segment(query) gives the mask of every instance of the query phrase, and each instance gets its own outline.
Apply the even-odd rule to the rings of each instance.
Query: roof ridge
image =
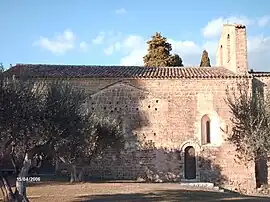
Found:
[[[219,68],[225,68],[222,66],[215,66],[209,67],[191,66],[173,66],[155,67],[150,67],[135,65],[94,65],[72,64],[39,64],[17,63],[11,67],[22,66],[30,66],[28,67],[35,66],[54,66],[65,67],[63,66],[69,67],[73,67],[71,66],[78,67],[120,67],[118,68],[123,67],[121,68],[125,67],[128,68],[132,67],[141,68],[151,68],[155,69],[160,68],[158,69],[176,68],[180,68],[178,69],[185,68],[185,69],[190,68],[208,69]]]
[[[5,72],[7,73],[16,75],[24,75],[26,74],[31,77],[80,77],[103,78],[227,78],[246,77],[250,75],[239,75],[223,67],[158,67],[132,66],[117,66],[95,65],[62,65],[48,64],[50,65],[42,64],[22,64],[20,65],[15,65]]]

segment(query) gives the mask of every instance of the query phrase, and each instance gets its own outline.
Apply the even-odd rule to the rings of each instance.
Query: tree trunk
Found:
[[[78,180],[77,172],[77,168],[76,165],[74,165],[72,166],[73,170],[74,174],[73,172],[75,182],[79,181]]]
[[[70,183],[72,183],[76,180],[74,180],[74,175],[72,170],[71,169],[70,176]]]
[[[82,166],[79,173],[79,177],[77,178],[79,178],[79,182],[84,182],[85,180],[85,175],[86,171],[85,173],[86,169],[84,166]]]
[[[79,173],[78,176],[78,180],[79,182],[83,182],[85,180],[84,177],[84,168],[82,168]]]
[[[265,156],[258,152],[257,156],[255,158],[255,172],[256,184],[256,188],[259,188],[264,185],[268,184],[268,173],[267,158]]]
[[[55,161],[55,174],[58,174],[59,172],[59,160],[57,158]]]
[[[3,201],[6,202],[12,202],[16,201],[15,198],[15,196],[11,188],[10,184],[9,184],[7,179],[3,176],[1,176],[0,181],[0,185],[3,196]]]
[[[29,154],[27,153],[26,153],[23,165],[17,178],[16,183],[16,190],[18,194],[19,195],[23,198],[22,202],[27,202],[29,201],[26,195],[26,181],[29,171],[31,167],[32,160],[29,158]]]
[[[76,165],[71,165],[71,173],[70,171],[71,177],[70,182],[73,183],[73,182],[77,182],[77,169]]]
[[[80,182],[84,181],[84,170],[83,168],[78,172],[77,166],[76,165],[72,165],[72,168],[70,174],[71,177],[70,180],[71,183],[76,182]]]

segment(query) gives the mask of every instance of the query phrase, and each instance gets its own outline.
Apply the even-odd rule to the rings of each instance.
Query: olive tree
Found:
[[[228,140],[235,145],[237,153],[237,158],[244,162],[255,162],[255,171],[257,183],[257,187],[264,183],[259,175],[263,172],[261,163],[263,159],[268,157],[270,153],[270,107],[269,102],[268,95],[263,93],[263,89],[259,82],[256,82],[256,79],[251,81],[245,81],[238,84],[236,88],[232,89],[232,91],[227,90],[227,96],[226,100],[230,110],[232,116],[231,120],[233,124],[232,132],[229,136]]]
[[[74,87],[66,81],[47,81],[27,79],[9,79],[2,77],[0,84],[0,134],[1,150],[0,161],[8,160],[12,162],[15,172],[17,178],[15,191],[13,191],[5,175],[1,172],[0,182],[5,201],[28,201],[26,193],[26,187],[27,183],[23,179],[30,175],[33,168],[39,168],[47,157],[59,158],[68,164],[71,168],[75,168],[78,163],[89,161],[106,147],[115,146],[123,141],[119,123],[107,121],[101,117],[96,117],[89,113],[84,112],[84,104],[87,100],[87,97],[83,90]],[[72,178],[76,179],[76,169],[73,169]]]

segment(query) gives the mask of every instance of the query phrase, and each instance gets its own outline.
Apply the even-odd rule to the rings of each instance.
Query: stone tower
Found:
[[[216,54],[216,60],[217,66],[223,66],[228,69],[238,74],[244,74],[248,73],[247,52],[247,47],[246,28],[244,25],[228,24],[224,24],[223,27]]]

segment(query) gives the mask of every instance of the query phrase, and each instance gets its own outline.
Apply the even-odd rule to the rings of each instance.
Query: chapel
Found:
[[[18,77],[24,74],[37,78],[66,78],[77,87],[84,88],[90,97],[86,109],[98,114],[102,114],[111,117],[117,116],[123,119],[123,131],[128,140],[123,151],[119,153],[113,150],[107,150],[102,158],[93,160],[88,167],[89,175],[97,178],[108,179],[128,179],[149,178],[154,181],[212,182],[217,184],[222,183],[229,187],[236,187],[240,185],[247,188],[255,187],[254,164],[247,166],[235,161],[235,148],[226,139],[232,128],[230,109],[225,102],[226,94],[226,89],[234,87],[240,82],[246,80],[263,88],[264,92],[268,92],[270,81],[270,72],[249,71],[248,64],[246,26],[237,24],[224,24],[216,52],[216,65],[212,67],[163,67],[121,66],[59,65],[37,64],[16,64],[7,71]]]

